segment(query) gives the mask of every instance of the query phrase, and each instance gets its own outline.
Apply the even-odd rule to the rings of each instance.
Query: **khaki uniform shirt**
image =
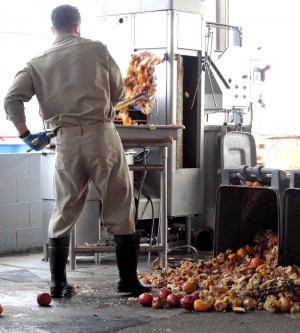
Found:
[[[61,126],[89,125],[98,122],[113,122],[115,114],[111,102],[118,102],[124,97],[122,76],[119,68],[111,56],[106,46],[100,42],[87,39],[70,34],[64,34],[57,37],[52,46],[40,55],[29,61],[24,69],[18,72],[6,96],[4,105],[8,120],[15,122],[25,122],[24,102],[29,101],[35,94],[39,102],[41,114],[45,122],[50,124],[51,129]]]
[[[49,237],[56,238],[69,235],[75,223],[80,217],[88,195],[90,182],[94,183],[103,207],[101,212],[104,225],[109,234],[123,235],[133,234],[135,230],[135,203],[132,190],[128,167],[121,141],[113,123],[115,113],[111,103],[120,101],[123,97],[123,83],[120,70],[106,48],[102,43],[89,40],[69,34],[57,37],[52,47],[39,56],[29,61],[26,67],[18,73],[11,86],[5,99],[5,109],[8,120],[15,122],[25,122],[24,102],[29,101],[35,94],[39,102],[41,114],[52,130],[58,127],[56,142],[56,157],[54,175],[54,187],[55,205],[49,223]]]

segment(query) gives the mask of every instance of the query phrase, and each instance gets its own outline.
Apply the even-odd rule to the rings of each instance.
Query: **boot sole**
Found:
[[[117,292],[121,293],[125,293],[130,294],[133,296],[138,296],[143,293],[146,292],[151,292],[152,290],[152,288],[143,288],[137,289],[133,287],[131,288],[117,288]]]
[[[66,289],[59,290],[55,289],[57,290],[50,289],[50,294],[52,298],[69,298],[75,295],[75,289],[70,288],[66,288]]]

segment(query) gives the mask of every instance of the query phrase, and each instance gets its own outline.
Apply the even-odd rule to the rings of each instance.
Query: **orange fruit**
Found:
[[[237,259],[237,254],[236,253],[232,253],[228,255],[228,259],[231,261],[233,261]]]
[[[240,257],[245,257],[248,253],[246,249],[243,247],[237,250],[237,255],[242,256]]]
[[[212,306],[214,302],[214,301],[213,297],[208,297],[208,298],[204,300],[200,299],[195,300],[194,303],[194,310],[197,312],[203,312],[209,310]]]
[[[194,283],[198,288],[199,286],[199,279],[194,277],[192,277],[188,279],[188,281]]]
[[[214,285],[214,281],[211,279],[206,279],[202,281],[202,288],[205,289],[209,289],[209,287]]]
[[[255,258],[251,259],[250,263],[250,267],[251,266],[257,267],[262,264],[262,260],[258,257],[253,257]]]
[[[262,186],[262,184],[260,182],[256,181],[252,183],[252,186],[256,187],[257,186]]]
[[[197,287],[194,282],[188,281],[187,281],[183,284],[182,288],[182,292],[183,291],[188,294],[190,294],[197,290]]]
[[[235,297],[236,293],[235,290],[231,289],[227,292],[227,295],[231,297]]]

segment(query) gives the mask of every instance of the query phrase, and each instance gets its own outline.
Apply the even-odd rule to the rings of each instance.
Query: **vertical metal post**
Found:
[[[101,216],[102,216],[101,212],[102,206],[101,207],[101,202],[99,202],[99,211],[98,228],[98,238],[100,241],[101,237],[101,223],[102,221]],[[101,257],[100,253],[95,253],[95,263],[96,265],[100,265]]]
[[[166,147],[160,147],[160,153],[161,161],[163,168],[162,172],[161,173],[160,190],[161,194],[160,203],[161,201],[160,217],[161,221],[160,225],[161,241],[163,248],[163,250],[161,254],[161,267],[164,272],[166,272],[168,264],[167,259],[167,236],[168,230],[167,207],[167,168],[168,148]]]
[[[187,246],[191,246],[191,224],[192,220],[191,216],[187,216],[186,219],[186,244]],[[190,249],[188,247],[187,249],[187,253],[190,253]]]
[[[75,270],[76,268],[76,256],[75,252],[76,238],[76,227],[75,224],[71,233],[70,242],[70,247],[69,251],[70,263],[71,270]]]
[[[43,247],[44,261],[48,262],[49,260],[49,243],[45,243],[44,242]]]
[[[216,0],[216,22],[222,24],[227,24],[228,20],[228,0]],[[217,40],[217,44],[216,46],[217,50],[225,50],[228,46],[228,30],[220,29],[222,28],[217,28],[216,32],[217,34],[216,38]]]

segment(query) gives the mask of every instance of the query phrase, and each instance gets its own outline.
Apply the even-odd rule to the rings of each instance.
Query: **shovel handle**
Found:
[[[55,132],[49,132],[49,134],[47,134],[47,136],[50,140],[57,135],[56,134]],[[35,146],[38,144],[38,138],[36,138],[32,140],[31,143],[34,147]]]
[[[154,90],[150,90],[150,91],[145,92],[138,95],[134,97],[120,102],[115,105],[114,108],[117,111],[129,105],[135,104],[138,101],[142,99],[150,97],[153,95],[154,95]]]

